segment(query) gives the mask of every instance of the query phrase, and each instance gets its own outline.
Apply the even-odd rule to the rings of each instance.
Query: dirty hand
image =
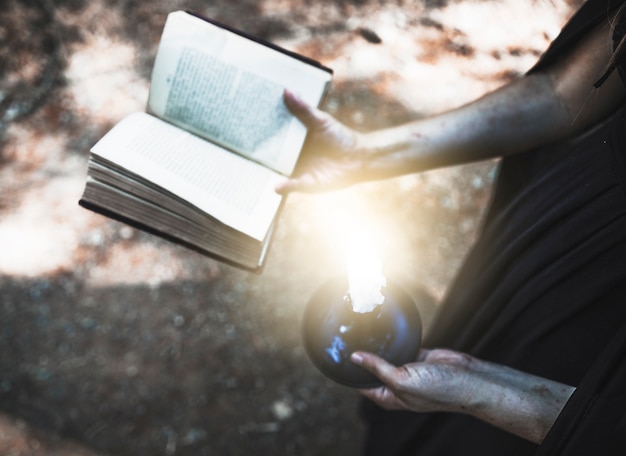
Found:
[[[315,192],[332,190],[346,187],[365,179],[359,174],[363,167],[364,155],[360,149],[361,135],[355,131],[345,126],[329,114],[307,104],[291,92],[285,90],[284,99],[287,108],[308,128],[308,136],[297,168],[294,176],[280,183],[276,188],[277,193],[285,194],[293,191],[308,192]]]
[[[372,354],[359,352],[352,353],[352,361],[371,372],[385,384],[381,387],[359,390],[363,395],[384,408],[392,410],[405,410],[417,412],[453,412],[467,414],[536,443],[541,443],[575,389],[574,387],[454,351],[437,349],[420,351],[417,362],[397,367]]]
[[[385,409],[394,410],[405,410],[417,412],[450,411],[459,411],[472,395],[476,385],[476,380],[472,378],[470,366],[474,359],[468,355],[446,350],[425,350],[421,349],[417,362],[397,367],[370,353],[355,352],[352,356],[352,361],[371,372],[385,384],[377,388],[359,390],[363,395]]]

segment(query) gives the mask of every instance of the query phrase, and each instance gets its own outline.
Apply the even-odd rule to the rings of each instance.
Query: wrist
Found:
[[[470,366],[472,370],[470,375],[475,378],[474,387],[462,405],[463,412],[531,441],[537,443],[541,442],[560,413],[575,388],[570,386],[495,364],[477,360]]]
[[[368,133],[361,133],[357,141],[363,171],[368,175],[375,178],[387,178],[422,171],[416,164],[414,151],[416,147],[411,137],[409,125],[379,130]]]

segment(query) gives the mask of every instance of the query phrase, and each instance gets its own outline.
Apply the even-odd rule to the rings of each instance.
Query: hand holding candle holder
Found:
[[[351,354],[356,351],[363,351],[373,353],[398,366],[415,361],[418,353],[422,335],[421,319],[414,300],[397,283],[389,282],[381,290],[385,301],[366,312],[357,312],[353,309],[347,278],[338,277],[323,284],[313,295],[305,307],[303,319],[303,338],[305,350],[313,363],[323,374],[342,385],[358,388],[373,388],[382,384],[376,377],[350,360]]]

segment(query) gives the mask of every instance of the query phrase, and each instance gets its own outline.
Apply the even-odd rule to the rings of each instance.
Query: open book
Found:
[[[312,105],[319,105],[332,76],[332,71],[311,60],[190,13],[179,11],[168,14],[152,73],[147,111],[132,114],[119,122],[91,149],[85,189],[80,201],[83,206],[141,228],[246,269],[258,270],[262,267],[283,199],[274,190],[275,184],[293,172],[306,135],[306,128],[289,113],[283,102],[283,92],[287,88]]]

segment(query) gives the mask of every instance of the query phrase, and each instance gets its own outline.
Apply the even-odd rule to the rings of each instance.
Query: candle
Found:
[[[345,275],[328,280],[317,289],[305,307],[303,318],[303,337],[305,349],[310,359],[323,374],[345,386],[365,388],[380,386],[380,381],[373,375],[350,361],[350,355],[355,351],[367,351],[375,354],[398,366],[415,360],[421,340],[421,319],[414,300],[393,280],[388,281],[382,271],[382,264],[375,252],[363,237],[353,236],[347,252],[347,271]]]
[[[350,242],[347,253],[348,298],[353,310],[359,313],[364,313],[371,312],[384,302],[384,296],[381,289],[386,286],[387,280],[382,271],[382,264],[375,251],[363,236],[354,236]]]

